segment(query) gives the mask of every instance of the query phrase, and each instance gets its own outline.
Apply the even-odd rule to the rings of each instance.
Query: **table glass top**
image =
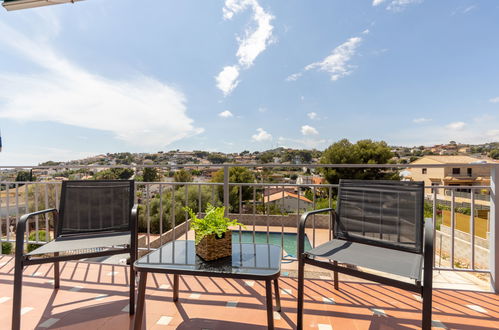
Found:
[[[233,242],[232,247],[232,256],[211,261],[205,261],[196,255],[194,241],[177,240],[164,245],[157,250],[137,260],[134,264],[138,271],[171,270],[205,273],[234,274],[242,274],[268,276],[276,274],[280,271],[280,265],[282,253],[280,246],[268,244],[239,243]]]

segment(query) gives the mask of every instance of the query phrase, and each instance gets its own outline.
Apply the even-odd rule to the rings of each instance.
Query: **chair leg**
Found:
[[[337,291],[339,288],[338,273],[336,270],[333,272],[334,280],[334,287]],[[337,261],[333,261],[333,264],[334,266],[338,266],[338,262]]]
[[[267,327],[269,330],[273,330],[274,328],[273,316],[272,289],[272,281],[270,280],[266,280],[266,295],[267,315],[267,323],[268,321]]]
[[[135,312],[135,289],[136,273],[133,266],[133,259],[130,265],[130,275],[129,282],[130,280],[129,305],[129,315],[133,315]]]
[[[432,323],[432,272],[430,271],[427,272],[425,268],[424,277],[423,288],[423,292],[422,299],[423,297],[422,316],[422,330],[430,330]]]
[[[134,325],[134,330],[139,330],[141,329],[143,317],[145,301],[145,293],[148,273],[146,272],[140,272],[139,283],[138,291],[137,312],[135,316]]]
[[[134,262],[136,261],[137,257],[137,253],[136,249],[132,246],[130,248],[130,271],[129,278],[130,284],[129,311],[129,315],[133,315],[135,312],[135,297],[136,279],[137,273],[134,268]]]
[[[298,270],[298,287],[297,294],[298,298],[297,311],[297,330],[302,330],[303,328],[303,316],[304,294],[304,264],[303,257],[299,255]]]
[[[12,319],[12,330],[20,330],[21,314],[21,310],[22,288],[22,282],[23,264],[21,259],[23,255],[17,256],[17,252],[16,254],[14,274],[13,296]]]
[[[278,278],[277,278],[275,279],[274,280],[274,288],[276,303],[276,308],[277,312],[281,312],[281,308],[280,295],[279,289]]]
[[[174,275],[173,292],[173,301],[178,301],[179,291],[179,275],[175,274]]]
[[[55,289],[59,289],[60,285],[60,267],[59,262],[54,262],[54,287]],[[55,258],[56,257],[59,256],[59,253],[54,253]]]

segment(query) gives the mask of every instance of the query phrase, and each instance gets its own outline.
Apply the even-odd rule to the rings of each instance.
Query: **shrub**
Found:
[[[28,253],[31,252],[39,247],[44,244],[29,243],[28,245],[27,243],[27,251]],[[46,231],[44,230],[39,230],[38,233],[38,240],[41,241],[45,242],[46,240]],[[31,232],[29,235],[29,241],[35,241],[36,239],[36,232]]]
[[[1,245],[2,249],[1,250],[2,254],[10,254],[12,251],[12,247],[13,247],[12,243],[8,242],[2,242]]]

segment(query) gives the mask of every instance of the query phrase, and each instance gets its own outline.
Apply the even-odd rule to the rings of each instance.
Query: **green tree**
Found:
[[[35,177],[32,176],[30,171],[19,171],[17,174],[15,181],[19,181],[23,182],[30,181],[35,181]]]
[[[157,169],[158,168],[152,168],[148,167],[143,169],[143,181],[146,182],[155,182],[160,181],[161,176],[160,175]]]
[[[131,178],[134,174],[134,170],[130,168],[111,168],[113,169],[109,169],[101,171],[95,174],[94,177],[97,180],[126,180]]]
[[[229,183],[251,183],[255,182],[255,177],[252,171],[245,167],[231,167],[229,170]],[[240,187],[238,186],[232,185],[230,186],[229,195],[230,211],[235,212],[239,212],[239,201]],[[242,186],[242,201],[248,200],[253,198],[253,188],[246,186]],[[224,182],[224,173],[223,169],[222,169],[214,173],[212,181],[215,182]],[[223,200],[223,187],[219,185],[218,190],[218,195],[220,200]]]
[[[207,160],[214,164],[222,164],[228,161],[228,158],[222,154],[212,153],[207,156]]]
[[[192,176],[190,172],[185,170],[186,169],[182,169],[177,171],[174,173],[174,181],[177,182],[192,182],[193,180]]]
[[[274,154],[271,152],[265,151],[267,152],[260,153],[258,157],[259,161],[262,163],[271,163],[273,162]]]
[[[386,164],[394,156],[385,141],[376,142],[371,140],[361,140],[354,144],[344,139],[333,144],[325,150],[320,160],[320,164]],[[368,180],[377,179],[398,179],[398,173],[382,168],[325,168],[322,171],[327,181],[332,184],[338,183],[340,178],[349,179],[364,179]]]
[[[489,156],[490,157],[494,159],[499,159],[499,149],[494,149],[490,151]]]

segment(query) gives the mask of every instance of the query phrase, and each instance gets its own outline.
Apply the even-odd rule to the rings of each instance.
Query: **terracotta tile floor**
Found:
[[[61,287],[57,292],[52,289],[52,265],[29,266],[24,272],[22,329],[131,329],[133,319],[127,314],[128,267],[97,264],[67,262],[62,264]],[[189,276],[182,277],[180,284],[180,298],[177,304],[172,302],[171,279],[164,275],[152,275],[147,284],[146,309],[143,329],[264,329],[266,325],[264,286],[257,281],[229,280],[218,278],[197,278]],[[335,291],[330,280],[306,280],[305,327],[309,329],[415,329],[420,327],[421,304],[413,293],[386,286],[343,278],[339,291]],[[435,289],[434,294],[433,318],[435,328],[442,327],[450,329],[499,329],[499,295],[489,293],[442,289]],[[13,271],[12,257],[0,256],[0,329],[9,329],[11,320]],[[276,329],[291,329],[295,327],[296,310],[296,278],[282,277],[280,281],[283,311],[274,315]]]

